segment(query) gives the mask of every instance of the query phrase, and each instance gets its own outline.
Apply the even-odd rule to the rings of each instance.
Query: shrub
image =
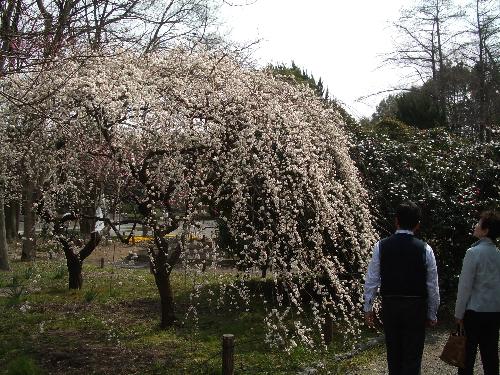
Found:
[[[23,355],[14,359],[8,364],[7,369],[7,375],[35,375],[43,373],[36,364],[33,359]]]
[[[411,199],[421,206],[423,215],[420,235],[433,247],[438,265],[442,294],[450,296],[454,295],[464,253],[474,240],[471,236],[471,228],[480,210],[497,207],[500,202],[497,183],[500,177],[498,144],[477,144],[439,128],[419,130],[394,120],[384,120],[374,126],[352,128],[354,144],[352,154],[370,192],[372,206],[376,213],[379,233],[383,237],[393,232],[393,210],[402,200]]]

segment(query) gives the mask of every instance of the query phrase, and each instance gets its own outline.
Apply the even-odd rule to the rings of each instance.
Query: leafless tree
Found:
[[[387,58],[388,62],[412,68],[421,83],[425,83],[430,79],[434,82],[435,90],[435,95],[434,99],[446,118],[446,102],[443,78],[447,64],[460,48],[459,37],[464,32],[451,27],[452,22],[462,18],[463,12],[456,8],[450,0],[419,0],[413,6],[401,10],[400,18],[394,24],[396,31],[395,50]]]
[[[470,16],[469,17],[469,40],[468,47],[464,50],[467,55],[463,57],[475,70],[477,74],[477,85],[475,97],[477,115],[477,133],[479,140],[484,141],[489,137],[488,127],[490,126],[495,116],[495,111],[499,111],[494,99],[500,89],[500,3],[496,0],[474,0],[469,5]]]
[[[179,40],[192,41],[199,41],[209,34],[210,29],[216,22],[217,0],[159,0],[153,1],[135,0],[5,0],[1,4],[2,19],[1,32],[1,53],[0,60],[3,74],[24,69],[35,64],[45,64],[57,57],[86,58],[91,53],[104,53],[117,49],[133,48],[147,52],[168,47]]]

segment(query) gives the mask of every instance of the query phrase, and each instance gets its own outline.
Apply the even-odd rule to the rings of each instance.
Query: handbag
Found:
[[[466,340],[465,332],[457,324],[457,331],[450,333],[450,334],[441,354],[439,358],[446,363],[453,366],[461,368],[465,368],[465,362]]]

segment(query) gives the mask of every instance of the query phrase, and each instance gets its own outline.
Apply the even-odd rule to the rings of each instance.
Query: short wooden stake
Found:
[[[222,362],[222,375],[234,375],[234,334],[224,334],[222,338],[223,355]]]
[[[100,268],[104,268],[104,258],[101,258],[100,261]]]

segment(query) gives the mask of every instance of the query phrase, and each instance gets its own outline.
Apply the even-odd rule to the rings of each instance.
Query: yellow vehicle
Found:
[[[150,241],[154,240],[152,236],[138,236],[132,235],[131,240],[132,245],[133,245],[139,242]],[[194,234],[191,234],[188,236],[188,240],[191,241],[195,240],[199,241],[203,238],[201,238]],[[170,233],[171,234],[167,234],[163,237],[168,238],[174,238],[178,235],[174,234]]]

